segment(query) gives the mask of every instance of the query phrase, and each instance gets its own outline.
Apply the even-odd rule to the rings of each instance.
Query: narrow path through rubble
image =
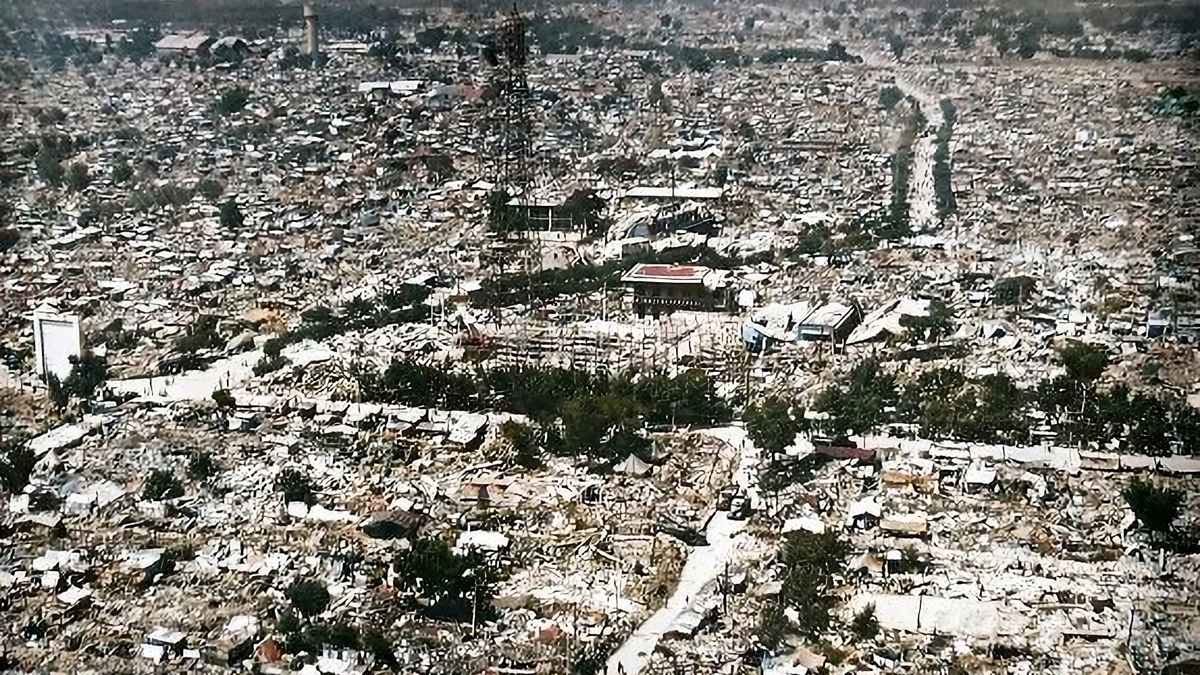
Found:
[[[116,395],[131,394],[138,397],[159,398],[171,401],[196,401],[209,399],[217,389],[233,389],[253,377],[253,368],[262,356],[262,349],[257,349],[215,361],[205,369],[189,371],[180,374],[122,380],[110,380],[105,385]],[[333,358],[334,353],[311,342],[306,342],[283,349],[282,355],[288,358],[293,365],[300,366]]]
[[[681,572],[677,587],[665,606],[656,612],[636,630],[629,637],[607,661],[607,675],[637,675],[647,664],[653,651],[663,634],[669,631],[705,589],[714,583],[729,564],[733,564],[744,549],[746,538],[738,535],[747,522],[730,520],[726,511],[714,514],[705,532],[710,545],[694,548]],[[752,503],[756,502],[758,451],[746,437],[744,429],[737,427],[726,427],[702,432],[726,443],[739,454],[739,462],[732,481],[746,492]]]
[[[933,174],[937,132],[944,123],[940,103],[942,97],[929,90],[903,65],[896,62],[890,55],[874,51],[862,54],[866,65],[886,69],[895,69],[894,84],[907,96],[911,96],[928,122],[926,128],[914,142],[909,193],[909,212],[910,224],[914,231],[934,228],[939,222]]]
[[[909,215],[911,228],[918,232],[936,227],[939,222],[933,173],[936,144],[936,134],[944,122],[941,111],[940,98],[933,92],[929,91],[902,70],[895,75],[895,85],[915,100],[927,122],[926,128],[914,142],[909,200]]]

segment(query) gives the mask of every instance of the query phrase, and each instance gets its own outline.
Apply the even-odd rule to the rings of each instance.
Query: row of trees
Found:
[[[632,454],[649,460],[651,447],[642,430],[648,425],[706,425],[730,421],[734,411],[717,392],[715,383],[705,372],[693,369],[677,375],[625,373],[614,377],[575,369],[553,368],[494,368],[466,372],[399,359],[382,372],[359,365],[353,371],[364,399],[420,407],[471,410],[489,409],[525,415],[533,419],[534,425],[510,425],[503,431],[522,465],[537,466],[536,456],[546,452],[566,456],[587,456],[601,462],[616,462]]]
[[[798,407],[777,402],[762,403],[747,414],[748,429],[764,447],[777,452],[779,439],[791,433],[818,431],[836,436],[873,432],[894,424],[915,425],[923,438],[992,443],[1027,444],[1034,442],[1032,418],[1041,417],[1063,444],[1104,446],[1115,439],[1122,451],[1147,455],[1200,454],[1200,413],[1180,398],[1132,391],[1124,384],[1101,388],[1098,382],[1108,362],[1106,353],[1100,348],[1076,343],[1064,347],[1058,355],[1067,373],[1040,383],[1032,389],[1022,389],[1005,373],[970,378],[956,368],[939,368],[927,371],[903,385],[875,359],[861,361],[839,382],[819,392],[813,407],[829,417],[815,422],[805,418]]]
[[[949,145],[956,119],[956,111],[952,102],[944,98],[940,103],[943,120],[937,131],[933,173],[934,188],[938,214],[940,218],[944,218],[955,211],[956,205],[953,189]]]

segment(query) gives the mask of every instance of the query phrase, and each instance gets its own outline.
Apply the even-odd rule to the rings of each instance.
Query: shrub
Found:
[[[1122,493],[1134,514],[1146,529],[1155,532],[1166,532],[1170,530],[1174,521],[1180,516],[1183,500],[1183,493],[1177,490],[1158,487],[1136,478]]]
[[[49,184],[57,187],[62,183],[65,173],[64,169],[58,156],[47,148],[43,147],[37,154],[35,158],[35,163],[38,175],[43,180]]]
[[[70,165],[65,174],[65,184],[72,190],[78,192],[86,188],[91,183],[91,178],[87,166],[80,162],[75,162]]]
[[[273,359],[280,357],[284,344],[280,338],[272,338],[263,343],[263,356]]]
[[[1071,342],[1058,350],[1058,356],[1067,372],[1067,376],[1078,383],[1085,385],[1092,383],[1099,379],[1103,374],[1108,365],[1109,360],[1106,350],[1102,347],[1080,342]]]
[[[285,357],[279,356],[272,358],[265,355],[254,365],[253,370],[254,375],[261,376],[280,369],[290,364],[290,360]]]
[[[875,604],[868,604],[856,613],[851,624],[851,629],[854,635],[860,640],[871,640],[879,633],[879,624],[875,614]]]
[[[0,227],[0,253],[6,252],[14,248],[20,241],[20,234],[16,229],[5,227]]]
[[[196,189],[204,198],[214,201],[220,197],[224,189],[220,182],[209,178],[203,178],[197,185]]]
[[[889,85],[880,90],[879,100],[882,107],[887,110],[891,110],[904,99],[904,94],[899,88],[893,85]]]
[[[279,632],[286,635],[294,633],[301,629],[301,621],[293,611],[287,610],[280,616],[276,627]]]
[[[321,614],[328,608],[331,598],[326,587],[322,582],[315,580],[301,580],[294,583],[286,590],[285,595],[295,610],[304,616],[311,617]]]
[[[249,99],[250,93],[248,90],[242,87],[234,87],[223,91],[219,99],[214,106],[215,112],[219,115],[230,115],[240,111],[245,107]]]
[[[115,184],[123,184],[130,180],[134,174],[134,169],[125,159],[121,159],[112,166],[111,171],[111,181]]]
[[[315,490],[308,477],[296,469],[285,469],[277,477],[275,483],[276,489],[283,494],[285,502],[302,502],[309,505],[315,504]]]
[[[35,453],[20,440],[10,440],[0,444],[0,486],[10,493],[15,494],[20,493],[29,483],[30,476],[36,463]]]
[[[236,407],[236,401],[227,389],[219,389],[213,392],[212,397],[213,400],[219,409],[232,409]]]
[[[85,401],[91,400],[99,387],[107,378],[108,370],[106,358],[86,351],[81,357],[72,356],[68,358],[72,366],[71,372],[65,380],[60,380],[52,374],[47,374],[47,385],[52,399],[59,409],[64,409],[72,396]]]
[[[513,421],[507,421],[501,427],[501,433],[503,437],[513,448],[517,464],[531,470],[541,468],[542,462],[538,451],[537,434],[534,428],[529,425]]]
[[[170,472],[156,468],[149,475],[143,488],[142,499],[148,501],[157,501],[176,498],[183,495],[183,490],[180,484]]]
[[[220,223],[223,228],[233,230],[238,229],[244,224],[244,218],[237,204],[231,199],[223,203],[220,208]]]
[[[214,476],[221,470],[208,451],[197,451],[192,453],[189,457],[187,468],[187,474],[190,478],[200,480]]]

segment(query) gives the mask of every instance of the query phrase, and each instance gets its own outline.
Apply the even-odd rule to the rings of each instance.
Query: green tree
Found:
[[[1168,532],[1181,513],[1183,501],[1183,493],[1177,490],[1158,487],[1136,478],[1122,493],[1132,511],[1145,528],[1153,532]]]
[[[250,91],[242,87],[238,86],[224,90],[218,100],[214,105],[214,109],[217,114],[222,116],[231,115],[240,111],[247,105],[250,97]]]
[[[781,453],[794,442],[797,435],[807,429],[807,421],[804,417],[804,410],[776,397],[770,397],[747,408],[743,416],[747,434],[757,447],[769,455],[773,455]]]
[[[851,630],[855,637],[864,641],[873,639],[879,632],[879,623],[875,613],[875,606],[873,603],[865,606],[855,614],[851,624]]]
[[[64,178],[65,171],[61,163],[60,158],[55,152],[43,145],[35,157],[35,164],[37,172],[40,178],[52,186],[60,186]]]
[[[123,158],[113,164],[111,171],[111,181],[115,184],[123,184],[130,180],[134,174],[134,168]]]
[[[330,595],[325,585],[318,580],[297,580],[285,591],[285,595],[295,610],[307,618],[319,615],[327,609],[331,599]]]
[[[20,234],[16,229],[0,226],[0,253],[6,252],[16,247],[20,240]]]
[[[0,443],[0,487],[14,495],[22,492],[29,483],[30,477],[37,460],[33,450],[28,447],[24,441],[15,439],[8,439]]]
[[[286,503],[300,502],[310,505],[316,502],[315,489],[307,475],[295,469],[285,469],[277,475],[275,482],[276,489],[281,492]]]
[[[183,495],[183,490],[179,483],[171,472],[155,468],[149,475],[143,487],[142,499],[148,501],[158,501],[176,498]]]
[[[243,225],[244,219],[242,213],[234,200],[230,199],[223,203],[220,208],[220,223],[222,227],[228,230],[237,230]]]
[[[541,467],[542,463],[538,445],[538,435],[535,429],[530,425],[510,420],[501,425],[501,434],[513,449],[517,464],[528,469],[537,469]]]
[[[1072,341],[1058,350],[1059,358],[1067,372],[1068,377],[1083,386],[1089,386],[1096,382],[1103,374],[1109,363],[1107,352],[1103,347],[1085,343]]]
[[[197,191],[208,200],[214,201],[220,197],[224,189],[220,182],[211,178],[203,178],[197,185]]]
[[[879,99],[880,105],[886,110],[891,110],[904,99],[904,94],[897,86],[889,85],[884,87],[880,90]]]
[[[87,165],[80,162],[75,162],[70,165],[65,174],[65,182],[68,188],[77,192],[81,191],[89,185],[91,180]]]
[[[437,538],[417,538],[408,549],[398,554],[392,563],[399,587],[413,590],[430,602],[425,614],[429,617],[460,621],[467,621],[474,617],[479,620],[486,620],[495,615],[492,603],[498,585],[505,577],[501,569],[483,553],[473,548],[461,553],[454,551],[447,541]]]

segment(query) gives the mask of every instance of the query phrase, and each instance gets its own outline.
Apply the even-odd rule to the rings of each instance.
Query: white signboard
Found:
[[[41,375],[53,374],[61,380],[68,377],[72,368],[70,357],[79,357],[82,352],[82,341],[79,317],[74,315],[63,315],[37,311],[33,316],[36,354],[36,371]]]

